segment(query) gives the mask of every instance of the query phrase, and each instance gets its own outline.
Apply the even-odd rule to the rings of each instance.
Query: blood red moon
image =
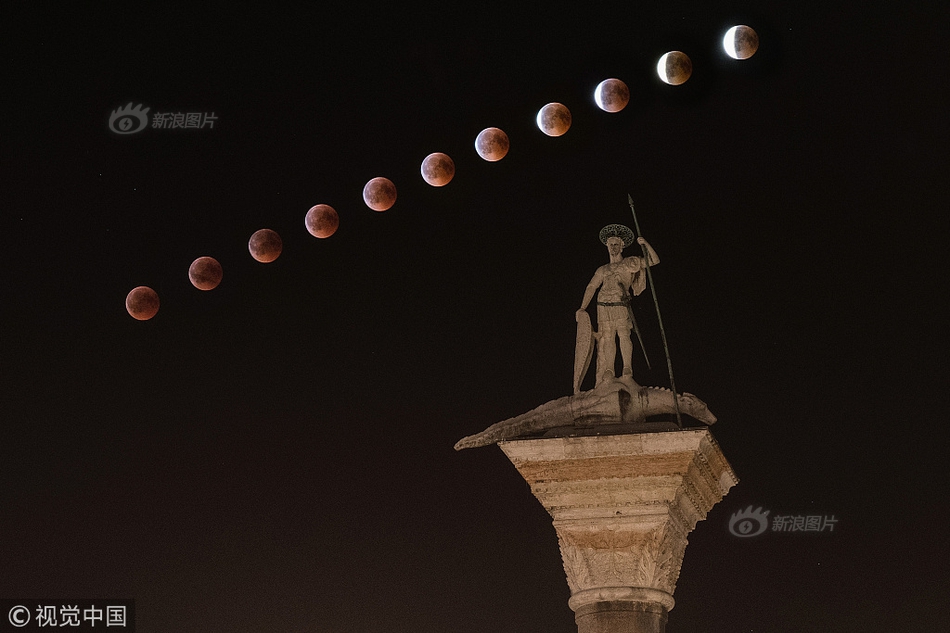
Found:
[[[449,183],[453,178],[455,174],[455,165],[451,158],[446,154],[437,152],[427,156],[422,163],[421,168],[421,173],[424,180],[429,184],[436,187],[440,187]]]
[[[661,80],[670,85],[679,85],[686,82],[690,78],[692,71],[692,64],[690,58],[684,53],[680,51],[672,51],[665,54],[658,60],[657,67],[657,74]]]
[[[630,96],[629,88],[623,81],[615,78],[610,78],[599,83],[594,92],[594,98],[596,103],[599,108],[607,112],[614,113],[623,110],[629,102]]]
[[[396,200],[396,187],[389,179],[382,177],[376,177],[367,182],[363,190],[363,198],[366,205],[373,210],[379,212],[385,211],[391,208],[394,204]]]
[[[135,288],[128,294],[125,302],[128,313],[134,318],[138,320],[148,320],[154,317],[157,313],[159,309],[159,298],[157,293],[149,287],[145,286],[140,286]]]
[[[307,230],[314,236],[318,238],[327,238],[333,235],[337,230],[339,226],[339,216],[336,210],[331,206],[324,204],[319,204],[312,207],[306,215],[305,222]]]
[[[557,137],[566,133],[570,127],[572,122],[572,117],[569,109],[562,104],[554,102],[546,105],[540,109],[537,115],[536,120],[538,126],[541,131],[548,136]]]
[[[495,162],[500,160],[505,157],[509,150],[510,142],[508,137],[505,132],[498,128],[494,127],[490,127],[481,131],[476,138],[475,145],[476,150],[480,157],[489,162]]]
[[[223,271],[219,262],[214,258],[205,256],[197,258],[191,265],[189,269],[189,278],[192,284],[197,288],[201,290],[211,290],[217,287],[221,281],[223,276]]]
[[[282,251],[282,241],[279,235],[275,231],[268,229],[260,229],[253,234],[250,239],[248,245],[249,251],[251,255],[257,262],[268,263],[272,262],[278,258]]]

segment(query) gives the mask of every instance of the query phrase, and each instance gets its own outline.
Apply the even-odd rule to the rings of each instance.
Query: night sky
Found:
[[[942,2],[895,2],[497,3],[367,6],[336,2],[249,10],[231,3],[195,8],[6,7],[3,23],[0,360],[0,597],[135,598],[140,632],[520,633],[576,631],[552,521],[497,446],[455,453],[456,440],[571,392],[576,310],[593,271],[608,259],[597,233],[607,223],[633,224],[626,196],[632,194],[642,231],[662,259],[652,273],[678,389],[698,394],[720,420],[711,430],[741,481],[691,534],[666,631],[742,632],[948,630],[947,472],[950,393],[946,338],[950,193],[948,28],[950,12]],[[131,102],[162,112],[215,113],[214,129],[152,129],[122,137],[109,130],[109,113]],[[729,516],[751,504],[777,515],[835,517],[834,530],[735,537]],[[670,386],[650,291],[634,304],[654,369],[636,360],[640,384]],[[732,24],[751,25],[760,36],[760,51],[746,62],[727,59],[719,41]],[[534,123],[538,108],[557,100],[572,109],[573,126],[562,138],[546,137]],[[672,49],[691,56],[694,76],[677,88],[656,79],[656,59]],[[612,115],[595,107],[592,89],[609,76],[629,84],[631,105]],[[454,158],[457,175],[445,188],[430,187],[419,175],[421,159],[438,150]],[[399,191],[395,206],[380,214],[364,206],[361,187],[376,175],[392,179]],[[187,280],[191,260],[208,254],[222,262],[224,281],[213,291],[198,291]],[[125,311],[125,295],[140,284],[157,290],[162,308],[151,321],[136,321]],[[486,163],[473,150],[480,129],[505,129],[512,145],[503,161]],[[340,230],[323,241],[306,232],[303,216],[321,202],[340,212]],[[261,227],[281,234],[284,253],[270,265],[251,259],[247,239]]]

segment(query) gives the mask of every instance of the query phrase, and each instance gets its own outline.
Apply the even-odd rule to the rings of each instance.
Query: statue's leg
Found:
[[[632,376],[633,343],[630,330],[618,330],[623,366],[623,375],[627,375]]]
[[[616,330],[612,328],[602,330],[598,343],[599,348],[597,374],[597,385],[607,379],[611,379],[615,377],[616,338]]]

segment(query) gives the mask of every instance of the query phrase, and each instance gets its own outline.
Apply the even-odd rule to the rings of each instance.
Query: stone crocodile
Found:
[[[480,433],[466,437],[456,443],[455,450],[484,446],[514,438],[537,435],[549,430],[564,427],[587,427],[604,425],[643,424],[649,416],[675,413],[674,394],[668,389],[657,387],[641,387],[628,376],[604,382],[592,390],[550,401],[526,413],[497,423]],[[681,393],[678,397],[679,412],[706,424],[712,424],[717,420],[702,400],[690,393]]]

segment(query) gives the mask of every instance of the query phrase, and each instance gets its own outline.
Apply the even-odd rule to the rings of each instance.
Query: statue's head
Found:
[[[611,224],[603,228],[600,232],[600,240],[606,245],[611,256],[616,256],[620,254],[624,248],[630,245],[636,240],[633,231],[629,228],[620,224]]]

